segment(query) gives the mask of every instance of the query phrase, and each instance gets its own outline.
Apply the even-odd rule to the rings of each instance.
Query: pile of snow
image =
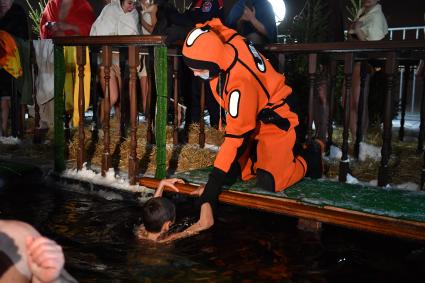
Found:
[[[381,148],[362,142],[360,143],[359,154],[359,159],[360,161],[364,161],[369,158],[370,159],[374,159],[372,160],[379,161],[381,158]]]
[[[20,139],[16,137],[12,137],[10,136],[8,137],[0,136],[0,143],[5,144],[12,145],[16,144],[20,144],[21,143]]]
[[[331,145],[330,150],[329,159],[341,159],[342,155],[342,153],[341,149],[334,145]]]
[[[408,182],[406,183],[394,185],[397,189],[409,191],[419,191],[419,185],[415,183],[411,182]]]
[[[86,163],[84,163],[82,170],[72,169],[68,169],[63,172],[61,176],[67,178],[75,179],[88,182],[94,184],[106,186],[111,187],[122,190],[133,192],[138,192],[143,194],[147,194],[152,192],[152,190],[148,188],[141,186],[137,185],[130,185],[128,180],[116,174],[113,168],[111,168],[106,172],[106,176],[104,178],[101,174],[86,168]]]
[[[359,180],[350,174],[347,174],[347,176],[346,183],[349,184],[360,184]]]

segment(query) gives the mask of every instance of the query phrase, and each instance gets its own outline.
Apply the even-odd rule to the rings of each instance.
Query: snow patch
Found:
[[[61,176],[66,178],[75,179],[88,182],[89,183],[112,187],[117,189],[126,191],[142,193],[144,195],[152,193],[152,189],[145,187],[137,185],[129,185],[129,181],[115,173],[114,169],[110,168],[106,173],[106,175],[104,178],[101,174],[91,170],[86,167],[86,163],[84,163],[82,170],[72,169],[68,169],[63,172]],[[113,196],[105,195],[103,196],[108,199]],[[145,198],[141,198],[145,200]]]
[[[20,144],[21,142],[21,140],[19,138],[15,137],[10,137],[12,136],[7,137],[1,136],[0,139],[0,143],[5,144],[12,145],[16,144]]]
[[[341,159],[342,155],[342,153],[341,149],[333,145],[331,145],[330,150],[329,158],[332,159]]]
[[[347,176],[346,183],[349,184],[358,184],[360,183],[358,179],[354,177],[350,174],[347,174]]]
[[[394,185],[397,189],[409,191],[419,191],[419,185],[415,183],[411,182],[408,182],[406,183]]]
[[[361,161],[365,161],[367,158],[372,159],[376,161],[379,161],[381,158],[381,148],[362,142],[360,143],[359,156],[359,160]]]

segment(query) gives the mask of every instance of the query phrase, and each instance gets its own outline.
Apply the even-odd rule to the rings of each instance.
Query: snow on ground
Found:
[[[0,136],[0,143],[5,144],[12,145],[16,144],[20,144],[21,142],[22,141],[18,138],[13,137],[9,136],[9,137]]]
[[[372,160],[379,161],[381,158],[381,148],[370,144],[364,143],[366,142],[362,142],[360,143],[359,154],[359,159],[360,161],[364,161],[369,158],[370,159],[374,159]]]
[[[420,119],[419,115],[406,115],[404,124],[404,128],[418,131],[418,130],[420,126]],[[395,128],[400,128],[401,120],[399,119],[393,119],[392,122],[392,127]]]
[[[341,149],[333,145],[331,145],[330,150],[330,155],[327,157],[330,159],[341,159],[342,155],[342,153]]]
[[[106,176],[104,177],[99,173],[87,168],[85,162],[82,170],[72,169],[68,169],[63,172],[61,176],[67,178],[79,180],[94,184],[115,188],[120,190],[133,192],[142,193],[142,196],[149,194],[153,192],[153,190],[142,186],[137,185],[129,185],[128,179],[124,177],[120,176],[116,174],[113,168],[111,168],[106,172]]]
[[[362,142],[360,144],[359,160],[364,161],[368,158],[376,161],[380,161],[381,157],[381,148]],[[411,182],[400,184],[390,184],[386,186],[386,189],[394,189],[410,191],[419,191],[419,185]],[[362,182],[353,176],[347,173],[347,178],[346,183],[351,184],[358,184],[366,186],[378,186],[377,180],[372,180],[368,182]],[[330,149],[330,156],[323,156],[329,160],[340,160],[342,155],[341,149],[333,145],[332,145]],[[338,181],[338,177],[332,179],[327,180],[334,181]]]
[[[349,184],[360,184],[359,180],[350,174],[347,174],[347,178],[346,183]]]
[[[419,191],[419,185],[415,183],[411,182],[407,182],[407,183],[392,185],[391,184],[391,188],[400,189],[398,190],[415,191]]]

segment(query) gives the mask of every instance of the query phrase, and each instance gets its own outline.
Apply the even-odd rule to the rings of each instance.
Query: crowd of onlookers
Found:
[[[59,36],[166,35],[168,44],[182,41],[190,30],[197,24],[219,17],[225,25],[234,29],[255,44],[259,45],[277,42],[277,31],[272,5],[266,0],[237,0],[225,16],[223,0],[193,0],[189,6],[179,10],[166,0],[103,0],[104,7],[97,17],[88,0],[49,0],[41,16],[39,40],[35,40],[29,45],[30,33],[26,21],[27,17],[24,9],[12,0],[1,0],[0,5],[0,30],[4,31],[0,37],[0,82],[0,99],[1,111],[0,136],[11,135],[10,122],[11,97],[17,95],[22,106],[17,108],[34,116],[34,103],[33,96],[35,92],[40,114],[40,129],[47,129],[53,122],[54,113],[53,100],[53,45],[50,39]],[[348,40],[380,40],[386,37],[388,28],[379,0],[365,0],[348,31]],[[187,124],[200,121],[200,92],[203,80],[195,76],[181,63],[179,69],[180,78],[184,83],[180,85],[181,98],[178,116],[182,116],[181,110],[185,109],[185,120]],[[78,80],[75,47],[64,47],[66,70],[64,93],[65,99],[65,111],[72,119],[74,127],[78,125]],[[113,50],[109,84],[110,105],[118,119],[120,118],[120,95],[122,90],[126,55],[118,50]],[[327,97],[329,72],[326,68],[321,71],[324,78],[317,83],[315,113],[325,113],[315,116],[317,135],[322,139],[326,138],[327,118]],[[150,56],[141,56],[138,70],[140,111],[144,114],[147,110],[147,94],[155,94],[153,82],[151,78],[153,66]],[[97,87],[91,83],[91,72],[95,71],[100,83],[98,88],[104,92],[106,86],[101,54],[97,51],[96,56],[90,56],[87,48],[87,63],[84,69],[85,107],[90,106],[90,88]],[[350,128],[353,139],[356,135],[358,104],[360,93],[360,62],[354,65],[352,93],[350,104]],[[218,127],[223,115],[209,88],[205,87],[205,106],[208,111],[211,126]],[[34,48],[37,71],[29,69],[31,48]],[[373,64],[367,67],[367,83],[378,67]],[[168,88],[169,96],[173,91],[171,64],[170,65]],[[367,129],[368,119],[366,103],[363,125],[363,132]],[[99,105],[98,118],[100,122],[104,116],[101,102]],[[275,63],[273,55],[268,57],[271,63]]]
[[[224,17],[224,0],[193,0],[189,7],[185,7],[183,12],[164,0],[104,0],[104,6],[97,18],[88,0],[49,0],[41,16],[39,40],[32,41],[37,65],[36,75],[30,70],[24,70],[24,66],[30,66],[29,56],[26,60],[20,55],[21,63],[17,68],[23,69],[21,77],[25,77],[30,88],[22,89],[22,82],[18,82],[11,74],[3,69],[0,70],[1,125],[0,136],[7,136],[11,134],[9,127],[10,123],[9,111],[11,104],[10,96],[21,95],[22,110],[33,113],[33,107],[26,107],[34,104],[32,86],[35,90],[40,113],[40,128],[47,129],[53,122],[53,46],[51,38],[60,36],[145,35],[167,35],[167,43],[177,42],[184,39],[188,31],[198,24],[214,18],[220,18],[222,22],[235,29],[257,44],[276,42],[277,34],[273,9],[268,0],[237,0],[226,18]],[[17,41],[21,39],[28,42],[29,33],[25,10],[12,0],[1,0],[0,30],[4,30]],[[78,104],[77,100],[78,80],[75,47],[64,47],[66,70],[64,94],[65,98],[65,110],[71,117],[75,127],[78,123]],[[199,122],[200,116],[199,95],[202,81],[190,73],[181,63],[180,70],[185,84],[181,103],[186,106],[185,118],[188,123]],[[110,94],[110,104],[119,120],[120,106],[120,94],[122,87],[123,69],[125,65],[126,55],[114,50],[113,53],[109,84]],[[140,87],[141,112],[147,111],[146,98],[154,86],[148,76],[152,71],[152,64],[147,56],[142,56],[138,72]],[[104,69],[100,53],[96,58],[87,55],[87,63],[84,69],[84,82],[85,94],[90,93],[90,78],[91,74],[89,58],[94,62],[96,67],[101,89],[105,91]],[[220,109],[209,88],[205,88],[206,92],[206,108],[209,112],[211,125],[217,127],[220,119]],[[86,94],[85,107],[90,106],[90,96]],[[98,114],[101,121],[103,116],[100,102]],[[169,81],[169,92],[172,85]],[[22,48],[18,44],[17,51]]]

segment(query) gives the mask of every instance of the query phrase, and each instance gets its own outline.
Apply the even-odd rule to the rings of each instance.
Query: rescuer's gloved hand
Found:
[[[199,203],[201,205],[206,202],[210,203],[211,206],[214,212],[216,206],[218,202],[218,197],[221,192],[223,184],[224,184],[226,176],[226,173],[220,169],[214,167],[212,171],[209,176],[209,178],[202,195],[200,196]]]

